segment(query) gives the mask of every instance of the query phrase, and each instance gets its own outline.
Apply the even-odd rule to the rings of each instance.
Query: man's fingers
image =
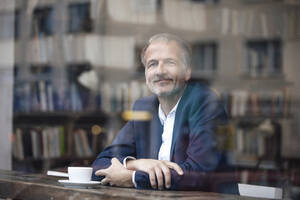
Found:
[[[107,169],[100,169],[102,170],[97,170],[95,173],[95,175],[100,176],[106,176],[108,172],[107,173]]]
[[[170,168],[175,170],[179,175],[183,175],[185,173],[183,171],[178,164],[172,162],[166,161],[163,162]]]
[[[165,181],[165,186],[166,188],[170,188],[171,186],[171,175],[170,170],[167,166],[163,166],[162,169]]]
[[[153,172],[152,170],[148,172],[151,185],[153,189],[156,189],[157,185],[156,187],[156,177],[154,171]]]
[[[109,185],[109,180],[106,178],[102,179],[103,180],[99,183],[102,185]]]
[[[164,182],[163,178],[164,178],[162,173],[161,168],[155,168],[156,179],[157,181],[159,191],[160,190],[164,189],[163,188],[163,182]]]

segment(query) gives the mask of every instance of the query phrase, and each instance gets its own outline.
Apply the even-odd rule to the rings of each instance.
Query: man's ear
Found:
[[[187,67],[185,77],[185,81],[186,81],[190,80],[191,76],[191,67]]]

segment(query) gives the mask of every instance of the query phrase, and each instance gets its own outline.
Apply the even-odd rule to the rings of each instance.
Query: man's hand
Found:
[[[132,170],[137,170],[142,171],[148,173],[151,185],[154,190],[158,187],[159,190],[163,189],[163,181],[165,181],[165,187],[170,189],[171,185],[171,174],[170,169],[174,169],[179,175],[183,175],[183,171],[179,166],[179,165],[173,162],[161,160],[147,159],[140,159],[136,160],[128,160],[126,164],[127,165],[127,169]],[[156,179],[158,184],[157,186],[156,184]]]
[[[102,169],[95,172],[95,175],[100,176],[105,176],[105,177],[101,182],[101,184],[106,185],[108,184],[112,186],[127,187],[133,187],[132,179],[132,175],[133,171],[127,169],[121,164],[117,158],[112,158],[111,162],[111,166],[105,169]]]

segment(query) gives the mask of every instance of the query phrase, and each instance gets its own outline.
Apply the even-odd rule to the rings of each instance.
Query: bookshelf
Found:
[[[284,87],[271,90],[264,88],[260,88],[260,90],[251,90],[245,89],[233,90],[229,92],[224,92],[221,94],[221,98],[226,106],[230,119],[228,126],[219,128],[217,132],[219,140],[219,146],[221,143],[221,148],[227,152],[228,162],[231,165],[246,168],[281,169],[283,166],[280,161],[284,158],[283,142],[290,133],[285,122],[293,119],[293,115],[291,109],[291,98],[288,87]]]
[[[90,65],[83,63],[81,64],[69,65],[64,68],[59,68],[44,64],[36,64],[28,67],[24,66],[15,66],[14,71],[14,98],[13,137],[13,166],[20,170],[44,171],[54,167],[59,167],[59,163],[66,165],[70,165],[73,160],[77,161],[81,160],[86,165],[90,164],[104,147],[106,139],[106,134],[103,130],[93,133],[92,128],[96,126],[100,128],[105,126],[108,115],[101,110],[101,105],[100,90],[98,90],[92,95],[88,88],[79,83],[78,76],[85,71],[90,70]],[[66,76],[57,76],[57,74],[61,74]]]
[[[132,103],[140,97],[148,95],[146,85],[137,81],[120,82],[96,81],[89,82],[94,76],[98,77],[97,72],[93,71],[90,63],[77,63],[69,64],[63,68],[58,68],[43,64],[38,64],[27,67],[14,66],[14,78],[15,82],[14,91],[13,144],[13,158],[15,169],[19,170],[40,171],[44,171],[55,167],[71,165],[73,160],[78,164],[85,165],[90,165],[91,163],[104,147],[111,143],[114,137],[123,125],[120,112],[131,109]],[[87,77],[80,78],[88,72]],[[90,76],[91,70],[94,75]],[[63,76],[56,76],[60,74]]]

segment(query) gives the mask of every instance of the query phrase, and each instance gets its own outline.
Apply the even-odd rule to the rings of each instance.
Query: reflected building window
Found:
[[[217,68],[217,44],[214,42],[211,42],[207,43],[196,43],[192,45],[192,50],[193,54],[192,55],[192,64],[194,72],[203,72],[209,74],[216,72]]]
[[[138,13],[145,13],[153,12],[157,11],[161,9],[162,4],[161,0],[135,0],[137,1],[132,1],[132,6],[134,11]]]
[[[157,10],[160,10],[162,7],[162,0],[156,0],[156,4]]]
[[[15,11],[14,27],[14,37],[15,39],[19,38],[20,34],[20,11],[18,10]]]
[[[281,75],[282,73],[282,64],[281,45],[281,41],[279,40],[264,40],[260,41],[249,41],[246,43],[247,57],[247,66],[246,73],[251,76],[264,76]]]
[[[43,8],[38,8],[34,10],[32,24],[32,36],[38,36],[43,35],[48,36],[54,34],[55,25],[54,22],[54,9],[50,7],[45,7]]]
[[[14,36],[15,27],[14,26],[15,22],[14,21],[14,12],[7,11],[3,11],[1,12],[0,13],[0,39],[6,40],[8,39],[12,39]]]
[[[145,70],[144,66],[141,60],[141,54],[143,47],[141,46],[136,46],[135,49],[135,61],[136,71],[141,74],[143,74]]]
[[[79,3],[77,4],[73,4],[69,5],[68,9],[69,21],[68,26],[69,24],[69,31],[70,33],[83,32],[91,32],[92,30],[92,21],[90,15],[90,3]]]

